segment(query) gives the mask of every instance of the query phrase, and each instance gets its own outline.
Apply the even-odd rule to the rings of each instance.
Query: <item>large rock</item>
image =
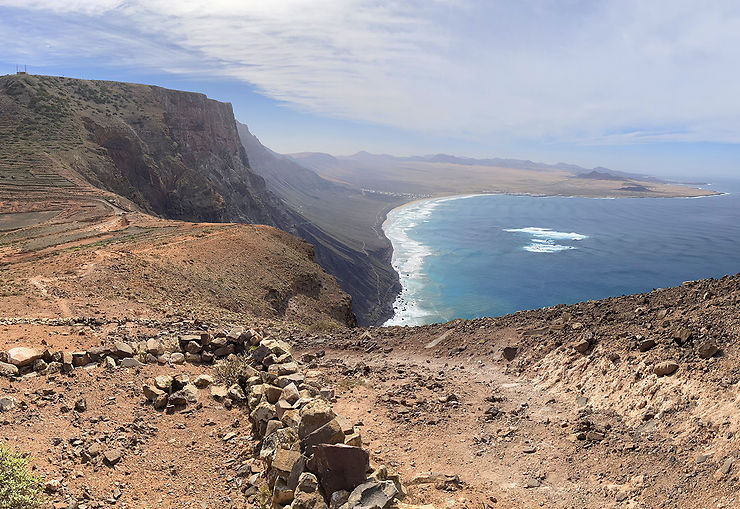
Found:
[[[391,505],[398,492],[393,482],[389,481],[382,482],[370,481],[355,488],[351,493],[347,502],[347,506],[352,509],[388,509]]]
[[[658,376],[664,376],[673,374],[679,367],[678,363],[672,360],[668,360],[659,363],[655,365],[653,371]]]
[[[146,352],[156,356],[160,356],[164,354],[165,350],[163,345],[161,341],[153,338],[146,340]]]
[[[0,412],[3,412],[11,410],[16,407],[18,401],[14,398],[8,396],[0,398]]]
[[[147,400],[152,401],[165,394],[165,392],[155,386],[145,385],[142,387],[142,391]]]
[[[715,342],[711,339],[703,342],[697,347],[697,352],[699,356],[703,359],[707,359],[713,356],[719,352],[719,348]]]
[[[302,439],[302,444],[308,454],[312,449],[312,447],[321,444],[343,444],[345,436],[339,424],[336,419],[333,419],[314,431],[306,437]]]
[[[34,348],[22,347],[16,347],[8,350],[8,362],[13,365],[20,367],[31,365],[38,359],[43,358],[43,351]]]
[[[133,348],[128,344],[124,342],[120,341],[115,341],[112,350],[112,354],[120,358],[124,358],[133,357],[134,353]]]
[[[352,491],[365,481],[365,477],[369,467],[369,453],[361,448],[338,444],[334,445],[321,444],[314,447],[314,454],[316,470],[325,493],[330,494],[341,490]]]
[[[17,376],[19,373],[18,367],[12,364],[6,363],[4,362],[0,362],[0,375],[9,376]]]
[[[294,494],[294,499],[289,509],[328,509],[327,505],[318,489],[318,483],[315,475],[307,472],[300,475]]]
[[[329,404],[322,399],[316,399],[306,404],[300,411],[301,420],[298,431],[299,438],[303,439],[318,429],[334,419],[336,415]]]

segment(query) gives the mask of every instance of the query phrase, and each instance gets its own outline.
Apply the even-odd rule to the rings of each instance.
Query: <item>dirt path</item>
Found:
[[[52,282],[52,279],[47,278],[40,276],[35,276],[28,279],[29,283],[40,291],[43,297],[53,302],[59,309],[62,317],[69,317],[73,316],[72,312],[67,301],[67,299],[53,295],[53,293],[48,290],[48,284]]]
[[[422,344],[409,344],[406,350],[396,348],[390,353],[365,353],[354,350],[327,350],[317,365],[337,391],[336,411],[354,422],[364,422],[363,439],[371,453],[371,460],[399,472],[408,487],[412,503],[432,503],[437,508],[563,507],[641,507],[643,499],[649,501],[648,507],[670,507],[674,488],[675,458],[654,455],[649,448],[652,443],[661,443],[663,438],[651,435],[640,441],[621,424],[619,416],[598,414],[591,411],[576,391],[552,392],[510,371],[503,359],[472,357],[438,357]],[[429,471],[458,476],[462,485],[413,484],[414,476]]]

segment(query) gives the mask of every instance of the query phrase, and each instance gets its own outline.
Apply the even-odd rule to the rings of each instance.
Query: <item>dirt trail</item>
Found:
[[[54,303],[59,309],[62,317],[69,317],[73,316],[72,312],[66,299],[55,295],[48,290],[48,285],[54,281],[53,279],[40,276],[35,276],[28,279],[29,283],[40,291],[43,297]]]

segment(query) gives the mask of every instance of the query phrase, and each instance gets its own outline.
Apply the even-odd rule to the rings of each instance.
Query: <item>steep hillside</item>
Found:
[[[337,184],[326,180],[287,157],[275,153],[262,145],[244,124],[238,124],[240,137],[247,151],[253,170],[263,176],[269,189],[306,220],[296,224],[295,233],[313,244],[320,264],[337,277],[345,290],[352,295],[354,308],[360,322],[365,325],[381,323],[392,315],[392,303],[398,290],[398,276],[390,264],[392,249],[389,241],[383,234],[381,226],[388,210],[412,198],[412,196],[366,192],[350,186]]]
[[[333,321],[343,325],[355,325],[350,298],[339,287],[333,278],[316,265],[312,246],[276,228],[259,225],[188,223],[163,220],[141,213],[124,213],[105,203],[80,201],[57,210],[0,214],[0,307],[5,315],[62,317],[85,315],[111,316],[142,315],[161,318],[170,315],[222,319],[240,316],[277,319],[307,324]]]
[[[267,192],[263,180],[249,169],[245,152],[239,141],[230,105],[207,99],[204,95],[168,90],[153,86],[97,81],[87,81],[48,76],[15,75],[0,77],[0,168],[2,176],[0,191],[7,195],[14,182],[30,183],[34,178],[39,188],[48,183],[66,190],[85,183],[113,192],[130,200],[143,210],[166,217],[188,220],[249,222],[276,225],[290,222],[279,201]],[[56,174],[56,178],[43,177]]]

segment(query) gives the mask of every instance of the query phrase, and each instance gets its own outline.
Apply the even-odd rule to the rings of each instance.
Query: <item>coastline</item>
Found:
[[[408,291],[404,286],[402,277],[399,271],[397,259],[394,263],[394,258],[400,250],[398,246],[403,239],[396,238],[388,233],[388,229],[395,213],[414,206],[433,203],[442,203],[448,201],[488,195],[503,196],[516,196],[542,198],[556,197],[561,198],[614,199],[637,198],[692,199],[718,197],[733,194],[729,192],[710,191],[712,193],[699,196],[587,196],[575,194],[518,193],[504,192],[487,192],[447,194],[411,200],[389,208],[382,213],[382,219],[379,223],[380,232],[387,241],[390,247],[389,254],[385,261],[391,265],[396,275],[398,285],[389,296],[388,301],[384,302],[384,308],[390,309],[390,316],[377,325],[382,327],[404,325],[417,325],[413,323],[398,323],[394,322],[398,311],[402,306],[406,306],[408,311],[409,302],[404,299],[404,290]]]

